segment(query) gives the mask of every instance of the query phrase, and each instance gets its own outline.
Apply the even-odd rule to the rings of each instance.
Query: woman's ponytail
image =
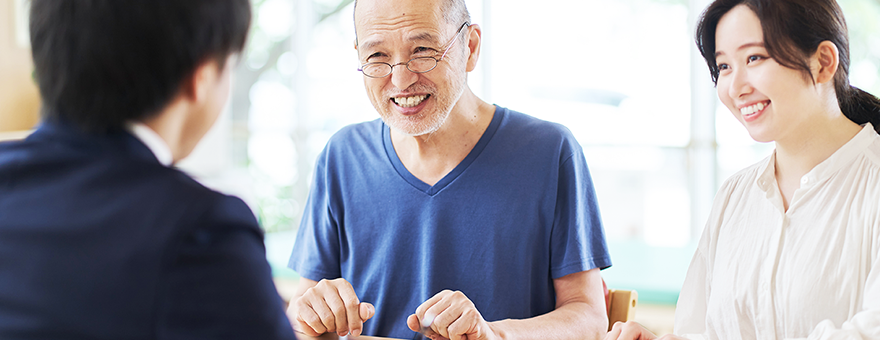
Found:
[[[849,86],[843,93],[837,92],[839,105],[844,115],[852,121],[858,124],[871,123],[876,131],[880,134],[880,98],[853,86]]]

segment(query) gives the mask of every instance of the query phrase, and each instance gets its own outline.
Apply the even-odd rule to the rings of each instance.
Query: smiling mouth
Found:
[[[431,96],[429,95],[414,95],[416,96],[401,97],[397,97],[391,98],[399,107],[409,108],[417,106],[425,100]]]
[[[740,109],[740,112],[743,117],[748,117],[760,112],[771,103],[768,101],[766,102],[761,102],[748,106],[744,107]]]

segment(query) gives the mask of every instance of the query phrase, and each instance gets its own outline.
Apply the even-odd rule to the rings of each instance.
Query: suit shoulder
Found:
[[[185,196],[192,197],[204,203],[206,211],[214,215],[221,217],[227,217],[235,219],[244,219],[243,222],[257,224],[252,211],[243,200],[235,196],[229,195],[219,192],[207,187],[183,172],[177,169],[165,168],[168,172],[165,176],[169,176],[168,185],[168,190],[172,193],[179,193]]]

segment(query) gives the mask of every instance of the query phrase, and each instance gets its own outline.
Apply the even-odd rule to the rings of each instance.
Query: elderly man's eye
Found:
[[[385,55],[385,54],[380,52],[376,52],[371,54],[365,59],[369,60],[374,58],[378,58],[386,56]]]

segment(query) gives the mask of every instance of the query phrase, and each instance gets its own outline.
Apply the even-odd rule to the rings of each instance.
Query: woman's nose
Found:
[[[748,73],[741,68],[737,70],[733,70],[731,75],[731,79],[729,91],[729,96],[734,99],[739,98],[745,95],[750,94],[753,90],[748,78]]]

